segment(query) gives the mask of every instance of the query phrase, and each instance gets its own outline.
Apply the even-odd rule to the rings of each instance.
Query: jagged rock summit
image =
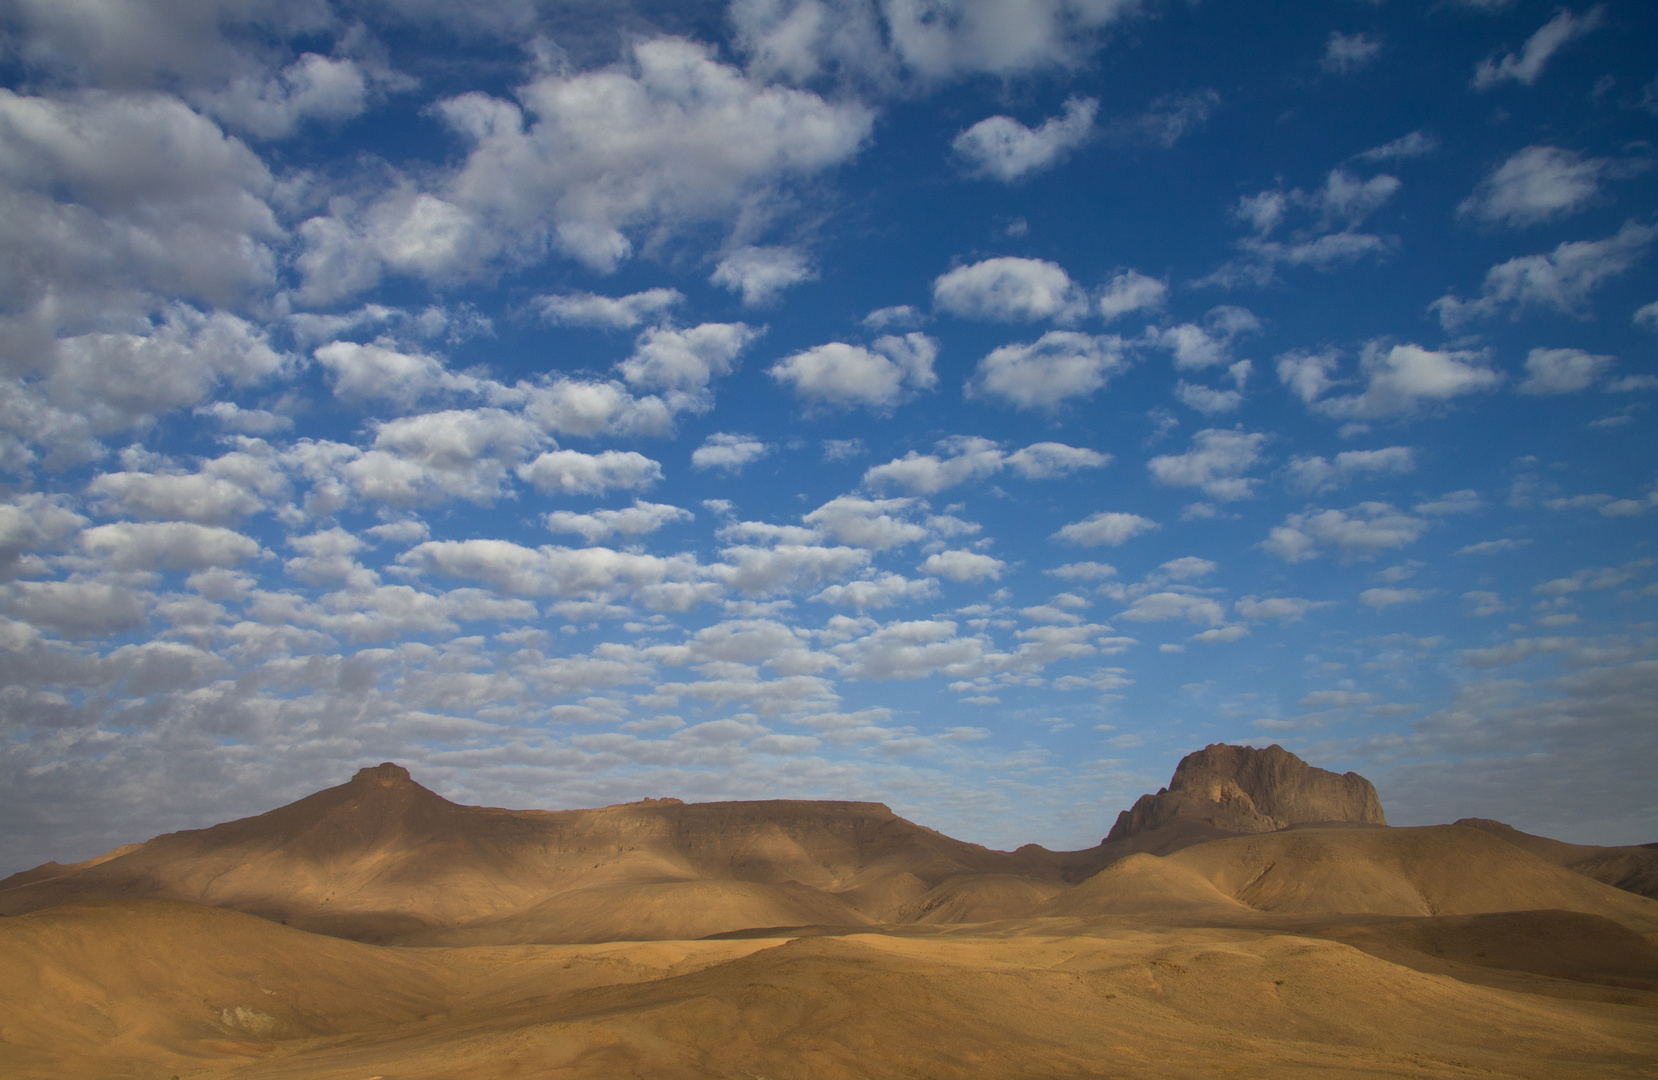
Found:
[[[1318,823],[1387,824],[1375,786],[1357,773],[1339,774],[1313,766],[1275,744],[1264,749],[1224,744],[1213,744],[1180,760],[1168,788],[1140,797],[1130,809],[1121,813],[1107,838],[1107,842],[1127,839],[1177,822],[1206,826],[1223,833],[1248,834],[1271,832],[1293,825]]]

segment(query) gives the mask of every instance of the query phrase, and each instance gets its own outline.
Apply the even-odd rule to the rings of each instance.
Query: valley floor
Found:
[[[774,931],[717,940],[424,948],[374,946],[311,934],[240,913],[170,901],[80,903],[0,920],[0,1077],[180,1080],[419,1080],[526,1077],[631,1077],[766,1080],[909,1077],[1658,1077],[1658,938],[1597,915],[1552,911],[1419,918],[1372,916],[1193,918],[1037,918],[979,925]]]

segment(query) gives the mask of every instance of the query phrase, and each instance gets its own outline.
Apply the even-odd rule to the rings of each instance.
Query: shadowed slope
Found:
[[[997,873],[1057,882],[1061,859],[1037,847],[1010,854],[963,843],[906,821],[877,803],[775,801],[686,805],[672,799],[577,811],[517,811],[455,805],[412,781],[406,770],[390,763],[360,771],[351,781],[257,817],[159,837],[120,856],[70,867],[41,867],[0,883],[0,913],[14,914],[78,900],[145,897],[176,899],[244,911],[337,936],[383,942],[414,936],[423,943],[547,942],[696,936],[757,926],[884,921],[938,885],[962,875]]]

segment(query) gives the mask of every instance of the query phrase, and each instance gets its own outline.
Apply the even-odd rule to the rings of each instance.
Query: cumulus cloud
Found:
[[[1168,284],[1164,281],[1130,269],[1115,274],[1100,293],[1097,304],[1098,313],[1108,322],[1135,311],[1161,308],[1168,297]]]
[[[1430,525],[1425,519],[1411,516],[1386,503],[1366,501],[1346,510],[1309,510],[1287,516],[1283,525],[1274,527],[1260,547],[1286,562],[1297,563],[1318,557],[1328,550],[1335,549],[1341,561],[1368,560],[1388,549],[1406,546],[1420,538]]]
[[[771,447],[762,441],[746,435],[726,433],[715,433],[708,436],[700,447],[693,451],[691,461],[693,468],[700,470],[717,468],[729,474],[739,473],[747,464],[760,459],[770,452]]]
[[[368,65],[349,57],[328,57],[307,51],[279,72],[242,74],[221,89],[192,93],[193,100],[206,111],[228,125],[262,139],[281,139],[292,135],[308,120],[341,122],[364,113],[372,98],[387,91],[412,89],[415,81],[378,65]]]
[[[386,341],[365,345],[337,340],[314,350],[313,356],[332,377],[335,395],[352,402],[385,401],[408,408],[423,397],[437,392],[478,393],[484,385],[480,379],[450,372],[440,359],[426,354],[401,352]]]
[[[640,335],[632,355],[618,364],[617,369],[628,384],[638,389],[659,392],[670,409],[703,412],[713,406],[708,386],[714,377],[728,375],[736,370],[739,356],[759,335],[759,331],[742,323],[706,323],[684,330],[667,327],[650,328]]]
[[[1080,521],[1068,524],[1053,535],[1054,539],[1084,546],[1097,546],[1103,544],[1117,546],[1136,536],[1160,528],[1159,524],[1147,518],[1132,513],[1100,511]]]
[[[1148,469],[1158,482],[1166,485],[1197,487],[1218,501],[1234,501],[1250,497],[1260,480],[1242,475],[1261,461],[1261,449],[1269,438],[1263,433],[1245,433],[1240,430],[1208,429],[1195,434],[1191,448],[1185,454],[1156,456],[1148,462]]]
[[[833,341],[784,358],[767,370],[772,378],[791,387],[796,396],[812,404],[843,407],[860,406],[887,411],[902,401],[908,392],[933,388],[938,382],[933,366],[937,355],[937,341],[922,333],[914,331],[901,337],[892,334],[878,338],[869,348]]]
[[[1053,409],[1069,398],[1088,396],[1103,388],[1111,377],[1129,366],[1121,338],[1114,335],[1092,335],[1071,331],[1050,331],[1033,343],[1001,346],[983,358],[964,390],[968,397],[992,396],[1021,409]]]
[[[1468,301],[1449,293],[1429,305],[1447,329],[1454,329],[1476,318],[1489,317],[1508,311],[1515,317],[1528,306],[1545,307],[1570,314],[1579,312],[1589,293],[1607,279],[1627,271],[1642,258],[1658,231],[1658,227],[1640,225],[1631,219],[1614,235],[1598,241],[1570,241],[1561,243],[1551,253],[1517,257],[1491,267],[1483,281],[1481,297]]]
[[[1414,471],[1416,464],[1416,451],[1411,447],[1394,446],[1370,450],[1340,452],[1330,460],[1320,456],[1295,456],[1285,468],[1286,483],[1292,490],[1302,493],[1322,493],[1337,489],[1360,478],[1404,474]]]
[[[256,540],[230,529],[184,522],[119,522],[85,529],[79,536],[79,546],[90,555],[105,561],[115,570],[198,570],[209,567],[232,568],[260,556],[264,552]]]
[[[748,246],[734,251],[722,258],[709,279],[714,284],[739,294],[745,306],[761,306],[771,303],[786,290],[816,276],[803,252],[791,247],[762,247]]]
[[[903,602],[930,599],[938,595],[937,581],[930,578],[909,579],[895,573],[886,572],[867,579],[829,586],[810,598],[814,601],[860,610],[879,609]]]
[[[1046,260],[1014,257],[997,257],[960,267],[942,275],[933,282],[933,295],[936,306],[962,317],[1012,322],[1051,319],[1066,321],[1085,315],[1088,307],[1087,295],[1071,279],[1062,267]]]
[[[1105,467],[1111,461],[1111,456],[1088,449],[1048,442],[1034,444],[1008,454],[994,441],[978,437],[956,436],[937,443],[939,453],[923,455],[911,450],[903,457],[866,470],[862,483],[872,488],[899,487],[920,495],[931,494],[1012,468],[1028,479],[1045,479],[1067,475],[1077,469]]]
[[[1567,43],[1596,29],[1603,21],[1605,6],[1597,4],[1582,15],[1574,15],[1569,9],[1562,9],[1528,39],[1519,53],[1508,53],[1500,57],[1494,54],[1480,61],[1470,85],[1477,91],[1487,91],[1506,81],[1513,81],[1528,86],[1535,83],[1551,56]]]
[[[533,298],[531,303],[548,322],[560,325],[588,326],[611,329],[630,329],[663,316],[668,311],[684,302],[684,295],[674,288],[654,288],[614,298],[585,292],[543,295]]]
[[[1203,325],[1188,323],[1166,328],[1148,328],[1145,334],[1146,344],[1169,350],[1177,370],[1187,371],[1204,369],[1231,363],[1231,346],[1235,339],[1243,334],[1257,332],[1261,327],[1260,320],[1245,308],[1223,304],[1211,310],[1207,315]]]
[[[917,505],[917,500],[906,498],[872,500],[848,495],[838,497],[802,517],[803,522],[817,531],[839,542],[879,550],[920,542],[929,535],[927,527],[908,520],[906,514]]]
[[[996,580],[1007,564],[1003,561],[981,553],[959,550],[948,550],[930,555],[918,568],[924,573],[958,582],[975,582],[987,579]]]
[[[1033,130],[1009,116],[999,115],[982,120],[957,135],[951,145],[976,174],[1011,183],[1057,164],[1067,152],[1085,142],[1091,133],[1098,106],[1097,99],[1073,97],[1066,101],[1063,114],[1050,118]]]
[[[436,113],[470,147],[464,164],[426,191],[400,187],[353,215],[312,218],[302,230],[308,249],[300,261],[309,294],[320,301],[372,284],[382,269],[440,279],[473,273],[493,260],[532,261],[550,247],[599,271],[611,271],[635,250],[630,231],[681,229],[697,221],[731,219],[752,203],[853,157],[868,137],[874,114],[854,101],[831,102],[802,90],[767,84],[715,59],[711,47],[676,38],[653,38],[634,43],[627,60],[599,70],[549,73],[518,89],[519,105],[473,91],[438,103]]]
[[[1338,358],[1330,352],[1316,354],[1292,353],[1278,357],[1277,370],[1281,382],[1299,396],[1313,411],[1336,418],[1360,420],[1410,415],[1462,395],[1492,391],[1503,382],[1504,375],[1488,366],[1486,353],[1467,350],[1430,350],[1414,344],[1395,344],[1380,340],[1367,342],[1360,354],[1360,374],[1366,384],[1358,394],[1327,395],[1337,383],[1330,375],[1338,366]]]
[[[1534,145],[1520,150],[1486,176],[1456,210],[1459,217],[1514,227],[1523,227],[1564,217],[1581,211],[1596,201],[1602,179],[1630,174],[1641,167],[1636,163],[1626,164],[1603,158],[1585,160],[1578,152],[1545,145]]]
[[[0,168],[8,188],[9,211],[0,218],[0,247],[11,255],[0,266],[0,286],[13,312],[30,312],[50,332],[100,316],[149,314],[165,297],[212,307],[237,305],[274,284],[277,269],[273,247],[282,231],[267,201],[276,182],[264,164],[244,145],[174,97],[152,93],[92,93],[53,98],[24,96],[0,89]]]
[[[9,579],[25,567],[24,559],[35,553],[59,548],[87,522],[86,518],[65,505],[66,499],[36,493],[22,493],[0,504],[0,579]]]
[[[1526,378],[1515,388],[1522,393],[1539,396],[1548,396],[1580,392],[1588,388],[1610,369],[1615,362],[1615,357],[1591,354],[1581,349],[1563,349],[1533,348],[1528,354],[1525,364]]]
[[[1320,66],[1327,72],[1338,74],[1347,74],[1361,69],[1374,60],[1381,50],[1382,42],[1373,35],[1362,33],[1345,34],[1333,30],[1327,42]]]
[[[602,509],[584,513],[560,510],[548,513],[544,518],[547,528],[553,532],[581,534],[589,543],[597,543],[613,535],[636,536],[655,531],[670,523],[693,520],[693,514],[673,505],[653,503],[636,499],[631,507],[620,509]]]
[[[517,469],[518,476],[542,492],[564,494],[599,494],[612,489],[638,490],[660,482],[663,474],[659,463],[637,452],[607,450],[595,455],[572,450],[556,450],[543,453]]]

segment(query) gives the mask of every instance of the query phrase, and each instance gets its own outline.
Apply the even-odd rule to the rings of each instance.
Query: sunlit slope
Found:
[[[382,943],[415,935],[429,943],[466,926],[454,940],[474,943],[694,936],[757,926],[884,921],[931,890],[957,877],[1000,873],[1040,881],[1059,880],[1059,857],[1034,847],[1010,854],[962,843],[899,818],[881,804],[825,801],[683,804],[667,799],[578,812],[515,811],[455,805],[415,783],[396,765],[362,770],[353,780],[258,817],[162,836],[113,859],[63,868],[40,868],[0,883],[0,913],[19,913],[77,900],[146,897],[176,899],[245,911],[334,935]]]
[[[1551,862],[1621,889],[1658,899],[1658,844],[1631,846],[1601,846],[1572,844],[1526,833],[1506,824],[1488,819],[1470,818],[1459,820],[1456,824],[1480,829]]]
[[[1416,828],[1356,829],[1300,829],[1219,840],[1186,848],[1167,857],[1168,862],[1207,881],[1220,893],[1259,911],[1297,914],[1461,915],[1522,910],[1560,909],[1601,915],[1644,932],[1658,931],[1658,902],[1626,892],[1553,865],[1480,830],[1451,825]]]

